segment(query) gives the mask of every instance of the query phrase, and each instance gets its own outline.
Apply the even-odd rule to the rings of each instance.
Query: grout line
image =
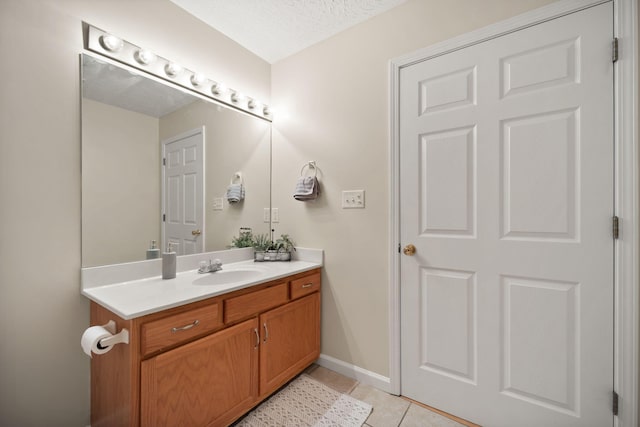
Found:
[[[411,402],[407,407],[403,414],[403,415],[398,425],[398,427],[400,427],[402,424],[408,412],[410,407],[411,407]]]
[[[400,396],[401,398],[406,400],[413,404],[436,413],[461,424],[467,427],[483,427],[479,425],[463,419],[435,408],[414,400],[405,396]]]
[[[346,390],[345,394],[350,395],[351,395],[354,390],[360,385],[360,382],[356,381],[352,387],[347,391]]]

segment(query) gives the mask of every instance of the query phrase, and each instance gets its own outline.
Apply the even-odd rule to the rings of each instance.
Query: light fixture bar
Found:
[[[273,114],[268,105],[263,104],[248,96],[241,96],[239,91],[228,88],[220,82],[212,80],[201,74],[185,68],[178,64],[160,56],[155,53],[128,42],[88,24],[88,37],[87,46],[88,50],[117,61],[152,75],[158,78],[168,81],[213,100],[252,115],[269,121],[273,120]]]

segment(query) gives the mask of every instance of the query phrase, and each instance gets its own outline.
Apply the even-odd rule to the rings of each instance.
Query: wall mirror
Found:
[[[226,249],[242,227],[250,227],[254,233],[269,233],[270,224],[264,222],[263,210],[270,208],[271,190],[271,125],[268,121],[248,115],[109,60],[88,54],[82,54],[82,267],[89,267],[145,260],[151,240],[155,240],[161,252],[166,241],[180,239],[175,232],[193,236],[181,241],[177,248],[178,255]],[[231,203],[227,200],[227,189],[232,182],[244,184],[245,194],[243,202]]]

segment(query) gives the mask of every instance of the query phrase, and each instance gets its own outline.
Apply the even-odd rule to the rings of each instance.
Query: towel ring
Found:
[[[243,177],[241,172],[237,172],[235,173],[234,173],[230,181],[230,184],[238,183],[240,184],[244,184]]]
[[[318,169],[315,161],[310,161],[303,165],[300,171],[300,175],[303,176],[303,171],[304,173],[305,168],[313,169],[314,171],[314,177],[317,177],[317,169]]]

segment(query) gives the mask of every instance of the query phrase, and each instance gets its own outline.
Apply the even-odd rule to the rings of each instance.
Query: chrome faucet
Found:
[[[198,273],[202,274],[207,273],[218,272],[216,271],[222,270],[222,262],[218,259],[214,259],[213,261],[209,259],[208,265],[206,261],[204,261],[200,262],[200,267],[199,265]]]

